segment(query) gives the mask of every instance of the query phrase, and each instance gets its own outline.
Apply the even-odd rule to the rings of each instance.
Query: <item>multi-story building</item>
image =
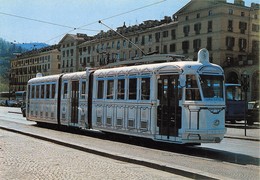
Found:
[[[202,1],[192,0],[171,17],[165,17],[162,21],[152,20],[145,21],[143,24],[128,27],[124,26],[120,27],[115,31],[99,32],[94,38],[79,45],[79,61],[85,66],[101,66],[113,62],[129,59],[151,53],[172,53],[185,55],[193,60],[197,60],[197,53],[200,48],[206,47],[210,53],[210,61],[220,65],[224,68],[227,82],[234,83],[241,83],[241,75],[246,73],[249,77],[249,99],[259,99],[259,4],[252,3],[250,7],[245,6],[243,0],[235,0],[234,3],[227,3],[226,0],[206,0]]]
[[[59,43],[61,55],[61,69],[62,73],[65,72],[73,72],[78,71],[82,69],[82,66],[79,61],[79,53],[78,46],[82,43],[91,39],[91,37],[90,37],[85,34],[79,34],[79,33],[75,35],[71,34],[67,34],[63,37]]]
[[[16,58],[11,60],[10,86],[10,91],[14,92],[17,91],[21,91],[26,90],[26,87],[28,80],[35,77],[37,73],[41,73],[45,75],[57,74],[61,72],[60,69],[60,53],[57,44],[52,46],[30,51],[16,56]]]
[[[252,3],[250,7],[246,7],[243,0],[234,0],[234,3],[227,3],[226,0],[210,0],[200,1],[192,0],[175,14],[174,15],[178,22],[178,51],[180,53],[182,49],[184,54],[187,53],[191,58],[193,55],[195,60],[197,50],[202,47],[206,47],[210,53],[211,61],[222,66],[225,70],[226,82],[233,83],[241,83],[241,75],[246,73],[249,77],[249,99],[259,99],[259,4]]]

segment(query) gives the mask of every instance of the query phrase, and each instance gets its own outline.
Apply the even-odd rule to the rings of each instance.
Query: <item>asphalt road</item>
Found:
[[[85,147],[107,152],[106,153],[115,154],[119,156],[141,160],[141,161],[150,162],[177,169],[181,169],[188,172],[192,172],[219,179],[259,179],[260,175],[259,174],[260,170],[259,165],[259,141],[252,141],[226,138],[219,144],[204,144],[200,146],[188,147],[184,147],[177,145],[167,145],[159,143],[149,143],[149,145],[142,143],[141,145],[135,142],[129,144],[129,141],[123,142],[115,142],[112,140],[100,139],[74,134],[55,131],[51,131],[47,129],[34,126],[35,122],[29,122],[22,118],[20,114],[8,113],[8,112],[15,112],[17,109],[8,110],[0,107],[0,126],[4,124],[11,127],[17,127],[25,131],[30,131],[36,133],[41,133],[42,136],[50,136],[52,133],[52,138],[61,140],[62,141],[70,141],[75,144],[79,144]]]

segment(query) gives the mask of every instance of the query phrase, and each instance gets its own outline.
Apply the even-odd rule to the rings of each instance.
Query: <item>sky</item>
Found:
[[[72,34],[81,33],[89,35],[94,35],[98,33],[102,30],[107,32],[108,28],[98,22],[100,19],[106,25],[113,29],[123,26],[124,22],[126,26],[132,26],[141,23],[146,20],[160,20],[164,18],[164,16],[171,16],[188,3],[191,0],[0,0],[0,37],[7,41],[15,43],[27,43],[40,42],[50,44],[48,45],[58,44],[64,35],[68,33]],[[259,2],[259,0],[245,0],[245,5],[250,6],[252,2]],[[227,2],[234,2],[234,0],[227,0]]]

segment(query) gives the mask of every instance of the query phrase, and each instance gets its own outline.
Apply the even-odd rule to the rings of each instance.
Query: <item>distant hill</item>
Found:
[[[21,47],[23,49],[29,50],[29,51],[34,49],[38,49],[49,46],[48,44],[44,43],[24,43],[20,44],[16,44],[16,46]]]

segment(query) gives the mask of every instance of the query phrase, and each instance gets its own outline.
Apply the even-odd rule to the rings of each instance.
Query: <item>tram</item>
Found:
[[[224,75],[223,69],[219,66],[209,62],[209,52],[205,49],[201,49],[198,54],[198,61],[181,61],[171,57],[171,55],[160,55],[160,59],[166,61],[160,63],[136,65],[98,69],[85,69],[87,71],[33,78],[28,82],[26,103],[27,115],[27,120],[34,121],[41,123],[47,123],[56,124],[62,126],[77,127],[83,129],[90,129],[152,139],[158,141],[181,144],[194,143],[219,143],[223,138],[226,131],[225,126],[225,98]],[[154,58],[159,60],[159,56],[153,56]],[[148,61],[152,58],[148,56]]]

